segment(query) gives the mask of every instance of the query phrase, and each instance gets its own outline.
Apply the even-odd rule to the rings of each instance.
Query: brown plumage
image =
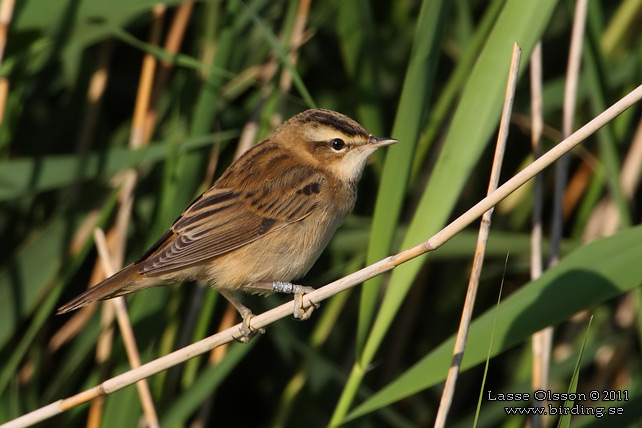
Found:
[[[353,208],[356,198],[356,186],[368,157],[378,147],[393,144],[395,140],[374,137],[353,120],[339,113],[327,110],[309,110],[293,117],[275,130],[271,136],[248,151],[228,168],[212,187],[193,202],[162,237],[138,260],[61,307],[57,313],[65,313],[93,302],[126,294],[153,286],[188,280],[203,280],[208,282],[232,302],[248,323],[251,312],[231,296],[230,291],[239,290],[269,294],[274,281],[289,282],[304,275],[317,259],[338,227]],[[301,287],[295,293],[307,292],[309,288]]]

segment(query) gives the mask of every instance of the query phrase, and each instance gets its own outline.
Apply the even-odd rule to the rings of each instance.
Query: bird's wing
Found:
[[[255,241],[272,232],[283,228],[308,216],[318,207],[320,200],[320,193],[325,184],[325,176],[308,168],[292,166],[262,179],[240,185],[242,190],[212,187],[191,204],[164,235],[136,262],[140,273],[149,275],[160,274],[183,268],[221,255]]]

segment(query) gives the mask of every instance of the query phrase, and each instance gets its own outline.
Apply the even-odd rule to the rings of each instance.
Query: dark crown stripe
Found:
[[[368,136],[367,132],[359,125],[352,120],[323,111],[313,111],[303,117],[301,122],[306,123],[315,122],[335,129],[348,136],[353,137],[359,135]]]

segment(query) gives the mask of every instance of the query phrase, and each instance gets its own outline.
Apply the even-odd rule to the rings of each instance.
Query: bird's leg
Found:
[[[242,343],[247,343],[258,333],[262,334],[266,331],[261,328],[257,330],[253,329],[250,324],[251,320],[254,316],[251,310],[242,304],[231,292],[223,290],[218,290],[222,296],[226,299],[236,308],[243,320],[241,330],[241,338],[235,339]]]
[[[315,291],[313,287],[306,286],[295,284],[288,282],[274,281],[272,282],[259,282],[252,284],[251,288],[261,292],[269,291],[294,295],[294,303],[293,318],[300,320],[307,320],[311,315],[314,309],[318,307],[318,304],[311,302],[311,304],[308,308],[304,308],[303,303],[303,296],[308,293]]]

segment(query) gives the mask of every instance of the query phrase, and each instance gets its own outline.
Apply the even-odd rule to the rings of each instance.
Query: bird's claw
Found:
[[[249,312],[242,315],[243,321],[241,326],[239,330],[241,335],[238,337],[234,337],[234,340],[240,343],[246,344],[247,343],[258,334],[264,334],[266,330],[262,328],[254,329],[251,325],[251,320],[254,316],[254,313]]]
[[[294,319],[302,321],[309,319],[312,313],[315,309],[319,307],[319,304],[311,301],[309,307],[305,308],[303,304],[303,296],[308,293],[315,290],[311,287],[302,287],[303,289],[301,291],[294,294],[294,306],[293,315]]]

